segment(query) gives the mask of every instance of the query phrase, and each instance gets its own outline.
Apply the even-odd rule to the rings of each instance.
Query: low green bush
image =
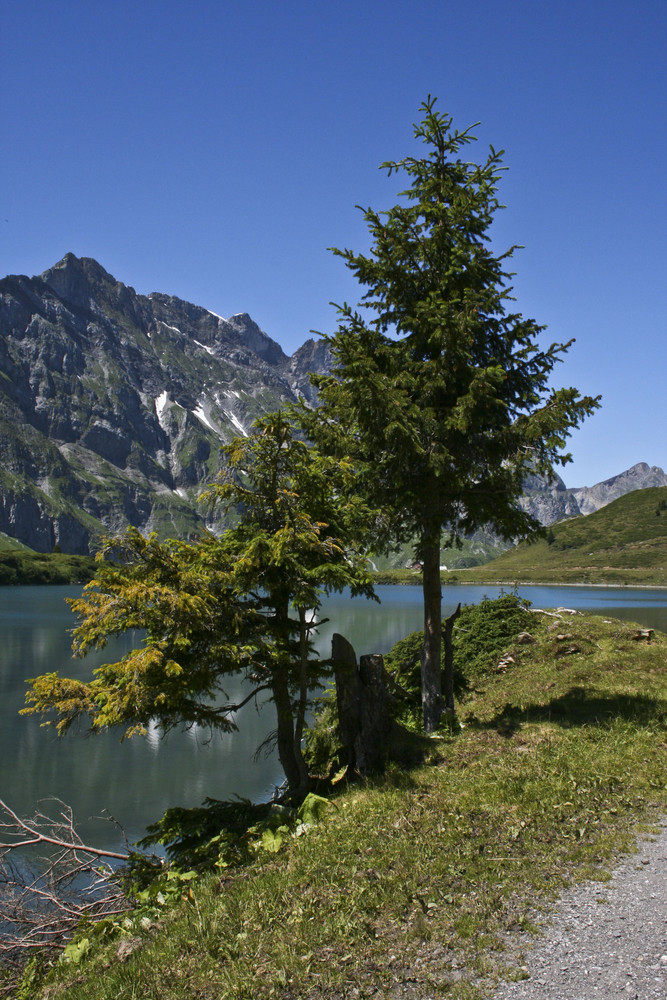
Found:
[[[491,672],[518,634],[536,626],[535,616],[528,610],[530,602],[513,592],[501,594],[497,599],[484,598],[479,604],[463,606],[453,631],[455,697],[460,701],[476,683]],[[394,722],[413,733],[422,733],[421,682],[421,657],[423,631],[415,631],[397,642],[384,659],[392,692],[395,697],[393,705]],[[343,763],[342,750],[338,734],[338,718],[335,690],[329,689],[319,700],[317,718],[307,735],[307,756],[311,768],[318,773],[331,772]],[[447,716],[443,721],[444,730],[451,730],[452,720]],[[406,749],[396,740],[402,752]]]

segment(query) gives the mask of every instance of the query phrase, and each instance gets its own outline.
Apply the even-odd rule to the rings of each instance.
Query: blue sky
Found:
[[[0,273],[39,274],[68,252],[96,258],[108,271],[143,294],[162,290],[226,315],[246,311],[291,354],[314,330],[332,332],[336,322],[330,302],[357,301],[359,288],[329,246],[365,249],[368,237],[357,204],[381,210],[394,204],[397,187],[377,166],[416,151],[411,126],[429,92],[460,129],[481,121],[471,156],[482,160],[490,143],[506,150],[501,199],[507,207],[493,228],[496,246],[522,245],[513,262],[518,310],[548,326],[547,341],[577,338],[555,380],[603,398],[603,408],[570,438],[574,462],[561,471],[568,486],[591,485],[640,461],[667,468],[667,2],[661,0],[469,0],[464,4],[447,0],[298,0],[192,1],[3,0],[0,48]]]

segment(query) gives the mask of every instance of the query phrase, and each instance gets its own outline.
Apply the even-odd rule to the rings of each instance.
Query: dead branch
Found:
[[[60,810],[54,818],[39,810],[28,820],[19,817],[4,801],[0,800],[0,963],[19,970],[28,955],[36,950],[62,950],[82,920],[97,920],[121,915],[130,906],[116,878],[112,861],[128,861],[131,855],[96,848],[83,842],[76,829],[71,808],[54,798]]]
[[[574,609],[569,609],[561,607],[553,611],[549,611],[537,608],[527,608],[526,610],[531,613],[540,614],[554,618],[561,619],[563,614],[572,615],[581,615],[582,613]]]
[[[0,821],[0,830],[9,830],[7,836],[16,837],[25,833],[29,839],[20,840],[14,839],[7,843],[0,842],[0,851],[29,846],[40,843],[49,844],[70,850],[83,849],[87,854],[99,857],[109,857],[121,860],[128,860],[128,854],[107,851],[84,845],[74,827],[72,809],[57,799],[52,799],[64,808],[59,820],[55,821],[38,811],[32,821],[21,820],[0,798],[0,811],[10,818],[10,823]],[[53,829],[65,830],[65,839],[49,835],[45,830]]]

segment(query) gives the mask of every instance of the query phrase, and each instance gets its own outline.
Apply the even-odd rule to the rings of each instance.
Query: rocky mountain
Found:
[[[569,491],[578,504],[581,514],[589,514],[597,510],[623,495],[636,490],[667,485],[667,474],[660,468],[656,466],[650,467],[645,463],[639,463],[625,471],[592,487],[574,488]]]
[[[164,294],[140,295],[111,276],[95,260],[69,255],[38,277],[10,276],[0,281],[0,531],[38,551],[89,552],[103,533],[115,533],[128,525],[182,538],[205,525],[220,528],[214,512],[204,510],[196,501],[203,485],[214,480],[220,468],[220,445],[247,431],[257,416],[300,398],[315,402],[309,372],[327,372],[331,360],[326,343],[310,339],[290,357],[245,312],[225,319],[201,307]],[[567,489],[558,476],[550,484],[536,476],[528,479],[523,503],[544,525],[596,509],[628,491],[667,483],[664,471],[641,464],[591,488]],[[458,560],[485,561],[507,546],[483,531],[468,541]]]
[[[130,523],[145,531],[184,536],[205,523],[215,528],[215,516],[196,505],[202,484],[214,480],[220,468],[220,445],[247,431],[256,417],[302,396],[313,399],[307,372],[327,370],[329,360],[326,345],[309,340],[291,358],[245,313],[225,319],[195,305],[165,294],[140,295],[111,276],[95,260],[69,255],[38,277],[10,276],[0,282],[0,530],[40,551],[88,552],[102,532],[115,532]]]
[[[526,492],[521,502],[523,507],[536,517],[543,525],[548,526],[569,517],[593,513],[621,496],[638,489],[667,485],[667,474],[660,468],[656,466],[651,467],[642,462],[619,474],[591,487],[567,488],[561,478],[557,475],[550,483],[542,476],[531,476],[525,483]]]

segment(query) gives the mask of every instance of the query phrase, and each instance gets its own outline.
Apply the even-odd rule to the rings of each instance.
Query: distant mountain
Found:
[[[576,583],[663,586],[667,583],[667,485],[631,490],[590,514],[571,518],[553,525],[546,538],[529,544],[523,543],[482,566],[469,570],[465,575],[466,582],[495,583]]]
[[[550,483],[542,476],[532,476],[525,482],[525,494],[521,502],[523,507],[536,517],[545,527],[567,518],[595,512],[621,496],[636,490],[667,485],[667,474],[657,466],[650,467],[642,462],[621,473],[591,487],[567,488],[558,475]]]
[[[247,431],[258,416],[301,398],[316,402],[308,373],[328,371],[332,360],[325,341],[308,340],[290,358],[245,312],[225,319],[201,307],[158,292],[144,297],[115,279],[95,260],[69,255],[38,277],[10,276],[0,281],[0,531],[38,551],[89,552],[103,533],[115,533],[130,523],[144,532],[156,530],[163,536],[185,537],[205,525],[218,530],[220,521],[196,502],[203,485],[214,480],[220,468],[220,445]],[[594,487],[568,490],[558,477],[550,484],[536,476],[526,482],[525,505],[544,525],[596,509],[626,492],[667,483],[663,470],[641,464]],[[485,561],[507,547],[485,531],[466,541],[463,553],[446,552],[448,566]]]
[[[195,503],[203,483],[212,481],[220,469],[220,445],[247,431],[257,416],[301,397],[314,398],[307,372],[327,370],[329,361],[327,345],[309,340],[290,358],[245,312],[225,320],[205,309],[165,294],[140,295],[111,276],[95,260],[69,255],[38,277],[10,276],[0,282],[0,530],[40,551],[88,552],[102,532],[114,532],[131,523],[144,531],[183,536],[205,524],[215,526],[215,519]]]

